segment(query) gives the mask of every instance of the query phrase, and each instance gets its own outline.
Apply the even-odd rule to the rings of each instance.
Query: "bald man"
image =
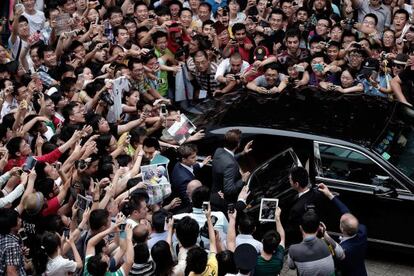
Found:
[[[195,179],[195,180],[190,181],[187,186],[186,193],[189,199],[191,200],[192,194],[195,189],[202,186],[202,183],[198,180]]]
[[[367,273],[364,261],[367,247],[367,230],[365,225],[359,223],[358,219],[350,213],[350,211],[346,205],[340,201],[338,197],[334,196],[326,185],[321,183],[317,186],[321,192],[332,201],[339,210],[342,215],[340,219],[340,229],[343,235],[340,244],[345,252],[345,259],[338,263],[339,267],[343,275],[367,276]]]

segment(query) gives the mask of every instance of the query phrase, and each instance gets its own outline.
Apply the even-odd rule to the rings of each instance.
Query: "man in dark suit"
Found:
[[[171,181],[173,193],[176,197],[180,197],[181,201],[180,209],[190,207],[190,200],[187,194],[187,186],[189,182],[195,179],[195,173],[211,160],[211,156],[209,156],[201,163],[197,163],[197,147],[193,144],[183,144],[178,148],[178,152],[180,157],[180,162],[177,162],[173,169],[171,177]]]
[[[366,276],[367,274],[365,263],[365,257],[367,246],[367,230],[365,225],[359,223],[357,218],[351,214],[347,206],[339,200],[340,199],[332,194],[327,186],[322,183],[318,185],[319,189],[326,197],[332,201],[339,210],[341,214],[340,223],[340,229],[343,235],[340,244],[345,252],[345,259],[338,263],[339,268],[344,276],[350,275],[354,276]]]
[[[298,192],[298,194],[290,205],[286,230],[287,243],[288,245],[299,243],[302,241],[302,235],[299,227],[302,217],[308,210],[313,209],[319,216],[323,218],[323,206],[327,201],[323,194],[316,189],[313,189],[310,184],[308,174],[305,168],[301,167],[295,167],[290,170],[289,179],[291,187]]]
[[[235,204],[237,202],[238,196],[242,188],[246,183],[251,173],[249,172],[240,173],[240,168],[237,160],[240,155],[245,154],[251,151],[252,141],[246,144],[245,148],[241,154],[235,155],[236,150],[239,148],[241,139],[241,131],[237,129],[232,129],[227,132],[224,137],[224,148],[218,148],[214,154],[212,164],[212,185],[210,202],[213,209],[218,211],[227,212],[227,204],[231,203]]]

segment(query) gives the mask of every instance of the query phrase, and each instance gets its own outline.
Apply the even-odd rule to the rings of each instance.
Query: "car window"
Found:
[[[256,202],[250,203],[253,205],[256,203],[260,203],[261,198],[274,198],[279,196],[283,192],[287,191],[290,187],[289,178],[288,180],[289,171],[292,167],[296,165],[294,158],[289,151],[285,151],[267,163],[258,168],[252,175],[249,181],[249,187],[252,195],[252,200]]]
[[[389,174],[365,155],[351,149],[331,145],[319,144],[319,148],[321,167],[320,173],[323,177],[365,184],[374,185],[382,184]]]

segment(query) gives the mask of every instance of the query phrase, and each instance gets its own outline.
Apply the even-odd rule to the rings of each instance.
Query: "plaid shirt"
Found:
[[[24,261],[22,251],[21,239],[15,235],[11,234],[4,235],[0,235],[0,275],[6,275],[7,266],[15,266],[18,271],[18,275],[23,276],[27,275],[24,269]]]
[[[197,70],[195,65],[194,62],[193,58],[189,58],[187,61],[187,66],[188,70],[191,74],[191,78],[195,79],[199,85],[201,90],[205,90],[210,93],[210,95],[216,90],[220,88],[220,87],[219,83],[215,80],[215,73],[217,70],[217,63],[210,61],[210,68],[208,69],[208,73],[202,73]],[[210,92],[209,90],[210,87]]]

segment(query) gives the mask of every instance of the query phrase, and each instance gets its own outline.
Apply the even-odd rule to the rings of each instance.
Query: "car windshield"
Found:
[[[395,114],[386,129],[376,142],[373,148],[379,154],[386,160],[398,168],[407,176],[414,181],[414,115],[414,111],[407,108],[401,108]]]

